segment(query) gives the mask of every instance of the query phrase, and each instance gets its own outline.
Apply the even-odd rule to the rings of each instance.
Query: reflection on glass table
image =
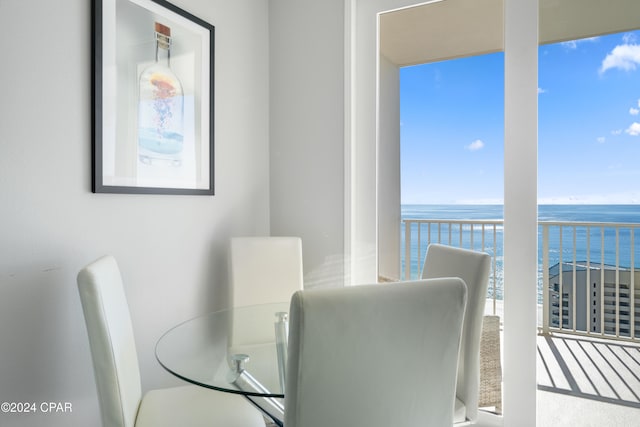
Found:
[[[196,385],[224,392],[241,394],[250,400],[278,425],[283,426],[284,410],[283,401],[284,393],[289,302],[235,308],[213,312],[184,322],[166,332],[159,340],[156,346],[156,356],[160,364],[168,371],[179,378]]]

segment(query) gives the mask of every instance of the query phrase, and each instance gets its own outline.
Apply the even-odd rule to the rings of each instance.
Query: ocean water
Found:
[[[616,265],[623,267],[640,269],[640,205],[538,205],[538,218],[540,222],[547,221],[583,223],[619,223],[631,225],[617,229],[606,225],[589,227],[585,225],[549,227],[549,268],[561,262],[573,262],[575,245],[575,260]],[[490,298],[495,291],[496,299],[502,299],[503,257],[503,225],[497,226],[495,230],[485,227],[484,237],[480,227],[474,227],[472,240],[469,226],[463,227],[462,236],[458,225],[442,225],[438,231],[438,226],[432,226],[430,230],[422,226],[419,239],[416,225],[412,228],[410,265],[412,278],[418,277],[428,242],[437,242],[440,236],[442,243],[458,246],[462,239],[462,247],[470,248],[473,239],[473,249],[483,250],[481,246],[484,238],[484,251],[495,256],[495,271],[490,278],[489,289]],[[402,219],[494,220],[503,218],[503,205],[402,205]],[[538,225],[538,293],[540,302],[542,297],[542,264],[543,226]],[[405,225],[401,225],[402,271],[405,265]],[[633,227],[632,224],[637,224],[638,228]]]

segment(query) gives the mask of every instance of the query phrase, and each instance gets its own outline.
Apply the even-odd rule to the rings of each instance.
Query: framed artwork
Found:
[[[92,128],[93,136],[92,159],[92,192],[99,193],[176,194],[214,195],[214,26],[163,0],[93,0],[93,49]]]

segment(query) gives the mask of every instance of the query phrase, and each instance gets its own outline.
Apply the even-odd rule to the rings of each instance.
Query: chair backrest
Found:
[[[422,274],[422,279],[449,277],[459,277],[466,283],[468,290],[468,301],[464,320],[463,333],[458,372],[456,395],[464,403],[466,420],[473,421],[477,419],[479,391],[480,365],[479,359],[481,331],[485,305],[490,268],[491,259],[488,254],[481,252],[438,244],[431,244],[427,249]]]
[[[230,274],[234,307],[268,303],[289,301],[294,292],[303,288],[302,244],[300,237],[237,237],[231,239],[230,260]]]
[[[139,368],[129,310],[118,265],[112,256],[105,256],[84,267],[78,274],[77,281],[88,333],[103,427],[134,427],[141,397],[141,388]]]
[[[295,292],[291,302],[289,344],[285,402],[285,426],[290,427],[324,427],[328,426],[379,427],[452,426],[457,362],[466,297],[466,286],[460,278],[441,279],[327,289],[314,289]]]

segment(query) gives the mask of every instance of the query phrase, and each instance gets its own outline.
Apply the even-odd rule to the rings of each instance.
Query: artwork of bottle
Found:
[[[182,157],[184,128],[184,104],[183,89],[180,81],[170,68],[171,44],[171,31],[169,27],[156,22],[155,27],[156,46],[155,51],[155,63],[144,69],[140,76],[139,83],[138,128],[138,158],[143,163],[151,165],[162,163],[178,166],[182,165]]]

